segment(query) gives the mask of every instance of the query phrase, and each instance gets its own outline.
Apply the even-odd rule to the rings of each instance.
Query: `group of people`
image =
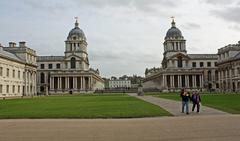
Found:
[[[191,100],[193,104],[192,108],[192,112],[194,111],[196,106],[197,106],[197,112],[198,114],[200,110],[200,106],[201,98],[200,93],[197,91],[193,91],[192,94],[189,92],[185,90],[187,89],[182,89],[180,95],[180,96],[182,99],[182,113],[184,113],[185,106],[186,108],[186,114],[189,114],[189,104]]]

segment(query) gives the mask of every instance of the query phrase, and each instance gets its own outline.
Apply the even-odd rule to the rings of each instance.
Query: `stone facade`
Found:
[[[218,64],[217,62],[218,70],[218,80],[220,88],[220,91],[225,92],[240,92],[240,41],[236,44],[232,44],[219,49],[218,52]]]
[[[164,47],[164,51],[163,55],[164,57],[162,61],[162,67],[156,68],[146,69],[145,74],[145,78],[143,81],[143,89],[157,89],[161,91],[177,91],[183,88],[194,90],[198,89],[203,90],[209,90],[218,89],[218,84],[216,79],[217,69],[216,64],[218,60],[217,54],[187,54],[186,45],[186,41],[182,35],[181,31],[177,28],[174,19],[172,22],[172,27],[168,31],[166,35],[164,43],[163,42]]]
[[[116,80],[109,80],[109,88],[111,89],[126,88],[131,88],[131,81],[129,80],[122,80],[118,79]]]
[[[0,97],[22,96],[29,96],[36,95],[37,91],[36,90],[36,73],[37,75],[36,53],[35,51],[27,47],[26,48],[25,42],[21,42],[19,43],[19,47],[16,47],[16,43],[12,42],[10,42],[8,47],[0,47]]]
[[[52,93],[50,94],[63,93],[74,93],[91,92],[97,89],[104,89],[104,80],[100,77],[98,68],[97,71],[89,67],[89,62],[87,50],[87,43],[86,38],[84,32],[80,29],[77,20],[75,26],[69,33],[66,41],[65,42],[65,56],[38,56],[37,60],[38,66],[38,75],[37,79],[38,87],[38,92],[45,94]]]

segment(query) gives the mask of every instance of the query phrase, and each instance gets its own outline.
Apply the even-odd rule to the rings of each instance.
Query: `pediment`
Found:
[[[65,59],[66,60],[71,60],[72,56],[73,57],[77,60],[82,60],[82,58],[78,56],[73,54],[73,55],[66,56]]]
[[[182,53],[177,53],[173,55],[168,58],[168,59],[172,59],[181,57],[186,60],[190,60],[191,58],[186,55]]]

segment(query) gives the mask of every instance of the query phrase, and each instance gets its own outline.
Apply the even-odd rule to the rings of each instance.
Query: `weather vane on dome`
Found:
[[[174,18],[176,17],[172,16],[171,19],[172,17],[172,27],[175,27],[175,22]]]
[[[75,27],[78,27],[79,23],[78,22],[78,17],[75,17],[76,21],[75,23]]]

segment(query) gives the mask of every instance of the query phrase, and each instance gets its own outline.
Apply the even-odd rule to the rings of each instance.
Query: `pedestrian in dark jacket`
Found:
[[[185,90],[182,90],[180,95],[182,99],[182,113],[184,113],[185,105],[186,107],[186,114],[189,114],[189,105],[190,97],[190,93]]]
[[[196,106],[197,106],[197,113],[199,113],[200,109],[201,96],[200,96],[199,92],[193,92],[192,96],[192,100],[193,104],[192,110],[193,112]]]

